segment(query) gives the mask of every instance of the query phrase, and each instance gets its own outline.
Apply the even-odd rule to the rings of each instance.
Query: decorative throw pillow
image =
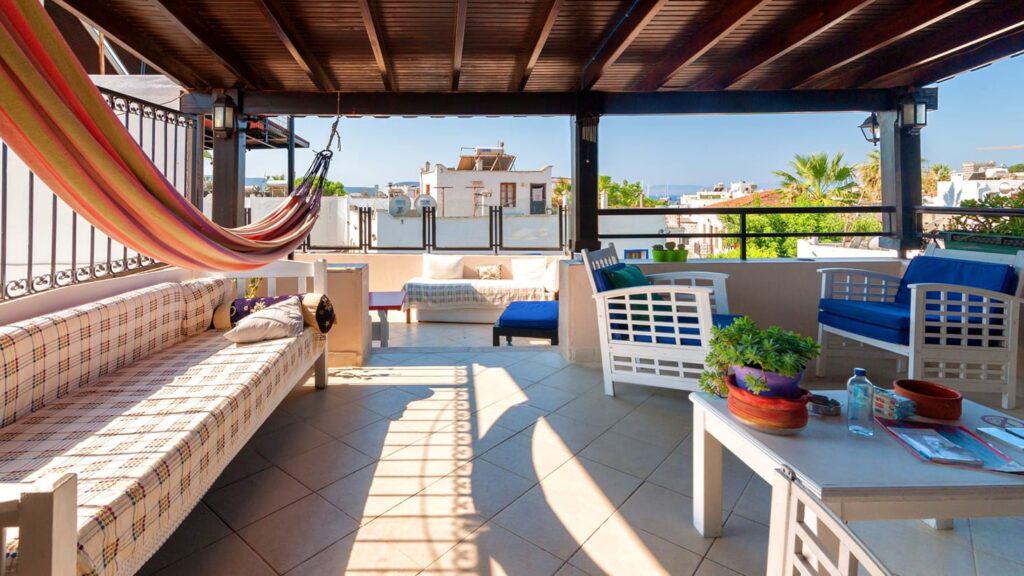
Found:
[[[538,283],[543,283],[547,264],[545,258],[515,258],[511,260],[512,276],[513,280],[520,281]]]
[[[421,277],[428,279],[461,279],[463,276],[463,256],[447,255],[423,254]]]
[[[301,333],[303,326],[303,316],[299,298],[294,295],[284,300],[259,311],[253,313],[240,320],[236,326],[224,335],[228,340],[237,343],[250,343],[295,336]]]
[[[481,266],[477,267],[477,272],[481,280],[501,280],[501,264],[494,264],[496,265]]]
[[[298,296],[301,300],[303,316],[305,323],[317,331],[324,334],[328,333],[335,323],[336,319],[332,303],[327,296],[319,293],[307,293],[296,295],[283,295],[271,297],[247,298],[241,298],[221,305],[214,311],[213,320],[213,328],[219,330],[229,330],[245,317],[294,296]]]
[[[603,272],[607,277],[612,286],[616,289],[626,288],[650,285],[650,281],[637,266],[631,265],[627,265],[619,269],[611,270],[606,270]]]
[[[550,293],[557,293],[559,290],[558,271],[559,265],[559,260],[555,259],[548,263],[546,268],[543,280],[545,290]]]

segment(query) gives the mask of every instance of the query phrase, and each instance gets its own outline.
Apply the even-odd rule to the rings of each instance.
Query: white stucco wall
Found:
[[[551,189],[550,191],[551,166],[536,171],[492,171],[456,170],[437,164],[432,167],[430,171],[421,172],[420,193],[427,193],[429,185],[429,194],[438,201],[437,216],[442,217],[457,217],[486,216],[486,208],[482,211],[478,208],[474,215],[474,182],[479,182],[483,189],[491,190],[491,196],[483,199],[482,206],[498,206],[501,202],[500,188],[502,183],[516,183],[516,207],[505,207],[504,214],[530,214],[530,192],[532,184],[543,185],[545,190],[545,209],[550,208]],[[438,187],[449,187],[442,191]]]

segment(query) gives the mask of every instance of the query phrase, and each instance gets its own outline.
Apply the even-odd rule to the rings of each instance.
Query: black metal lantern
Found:
[[[877,145],[880,139],[880,126],[876,113],[871,113],[859,126],[860,129],[866,141],[875,145]]]
[[[213,107],[213,129],[214,135],[220,138],[230,138],[236,128],[236,111],[234,103],[230,96],[224,95],[220,95],[215,101]]]
[[[900,103],[900,124],[901,128],[908,129],[913,133],[919,133],[922,128],[927,125],[927,104],[922,95],[914,93],[906,96]]]

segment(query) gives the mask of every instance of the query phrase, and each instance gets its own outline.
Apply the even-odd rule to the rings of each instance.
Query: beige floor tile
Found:
[[[598,393],[592,393],[581,396],[565,405],[554,413],[580,421],[599,426],[611,427],[636,408],[632,403]]]
[[[729,517],[723,528],[722,537],[716,539],[706,557],[715,562],[746,575],[764,574],[767,566],[768,527],[738,516],[734,515]]]
[[[532,406],[512,401],[499,401],[475,413],[475,419],[480,429],[487,432],[492,426],[500,426],[518,432],[532,425],[549,412]]]
[[[317,390],[313,388],[303,388],[304,393],[289,402],[281,404],[288,410],[300,415],[306,419],[346,407],[351,405],[352,400],[339,393],[330,393],[325,390]]]
[[[1024,564],[1024,550],[1021,546],[1021,537],[1024,533],[1024,518],[975,518],[969,520],[970,528],[974,547],[976,552],[997,555],[1017,563]]]
[[[675,414],[664,414],[647,409],[643,404],[614,425],[611,431],[655,445],[671,449],[675,447],[689,435],[692,430],[692,420],[683,416]]]
[[[312,494],[239,531],[239,536],[278,572],[283,573],[310,558],[355,530],[358,525],[354,520],[316,494]]]
[[[331,436],[326,433],[303,422],[299,421],[252,440],[248,445],[270,461],[276,464],[328,442],[332,440]]]
[[[139,572],[141,575],[151,574],[232,534],[231,529],[213,513],[205,503],[200,502],[186,518],[181,525],[143,567]]]
[[[565,563],[555,574],[555,576],[590,576],[585,572],[575,567],[568,563]]]
[[[568,562],[594,576],[628,574],[661,575],[692,575],[702,560],[701,556],[650,534],[634,528],[619,515],[615,514],[599,529]]]
[[[532,482],[536,482],[544,478],[568,460],[574,456],[573,452],[565,446],[541,441],[527,435],[520,433],[506,441],[484,454],[482,458],[487,461]]]
[[[443,574],[452,575],[477,574],[493,576],[533,576],[552,575],[561,567],[563,561],[493,523],[488,523],[458,544],[426,568],[423,574]]]
[[[443,504],[446,498],[456,505],[446,509],[467,511],[485,518],[491,518],[527,491],[533,483],[481,459],[477,459],[461,467],[430,485],[410,499],[425,498],[435,499]]]
[[[714,539],[702,537],[693,526],[692,515],[692,499],[647,482],[628,498],[619,510],[619,516],[633,528],[648,532],[702,556],[706,554]]]
[[[693,496],[693,469],[692,450],[689,445],[683,444],[676,448],[649,477],[647,481],[687,496]],[[753,475],[752,471],[741,465],[723,465],[723,508],[728,511],[733,509]]]
[[[1020,564],[999,556],[976,551],[975,554],[975,563],[977,572],[977,576],[1019,576],[1024,573],[1024,564]]]
[[[215,491],[208,493],[204,499],[211,509],[233,529],[238,530],[309,494],[309,489],[277,468],[272,467]]]
[[[262,436],[299,421],[302,419],[302,415],[282,407],[277,407],[256,431],[253,436],[254,438]]]
[[[515,434],[514,431],[498,426],[492,426],[481,439],[476,436],[477,430],[473,429],[468,431],[444,430],[425,437],[406,447],[386,455],[382,460],[389,461],[422,462],[429,470],[439,471],[446,465],[451,466],[445,472],[445,474],[483,454]]]
[[[320,495],[350,516],[361,522],[365,522],[383,513],[440,479],[412,474],[404,475],[387,475],[380,467],[379,463],[362,469],[333,483],[318,491]]]
[[[512,403],[521,403],[526,402],[527,398],[523,388],[530,386],[531,382],[519,382],[502,367],[492,367],[481,371],[473,376],[467,386],[469,393],[469,400],[474,411],[484,408],[502,400],[506,400]]]
[[[535,383],[553,374],[562,368],[538,362],[532,358],[527,362],[520,362],[507,367],[506,370],[517,382],[524,383]]]
[[[381,415],[363,407],[353,404],[320,413],[305,419],[305,422],[337,439],[339,439],[352,432],[383,419]]]
[[[342,441],[373,458],[380,458],[412,444],[437,430],[450,426],[450,423],[425,421],[419,422],[394,421],[383,419],[342,437]]]
[[[694,576],[745,576],[722,565],[707,559],[704,559]]]
[[[549,411],[555,411],[576,398],[577,396],[569,392],[541,384],[535,384],[525,389],[526,403],[532,406],[540,408]]]
[[[404,411],[409,404],[418,399],[418,397],[404,391],[394,388],[390,388],[383,391],[358,401],[357,404],[383,416],[390,416],[398,414]]]
[[[531,358],[532,361],[541,364],[560,369],[570,364],[557,350],[552,350],[550,351],[544,351],[540,352]]]
[[[361,528],[357,539],[388,542],[423,568],[441,557],[459,542],[478,529],[484,522],[483,518],[470,514],[438,517],[381,516],[372,520]]]
[[[634,439],[612,431],[608,431],[599,437],[580,453],[580,455],[640,478],[645,478],[653,472],[669,454],[671,449],[658,446]]]
[[[965,520],[954,520],[954,530],[936,530],[918,520],[852,522],[848,524],[861,540],[890,570],[903,576],[924,576],[938,574],[973,574],[975,570],[969,523]]]
[[[592,369],[576,365],[569,365],[538,382],[576,395],[582,395],[603,390],[603,380],[600,370]]]
[[[332,441],[280,463],[280,468],[312,490],[318,490],[355,471],[373,462],[374,459],[339,441]]]
[[[232,534],[223,539],[192,554],[158,572],[158,576],[191,576],[206,575],[229,576],[273,576],[277,573],[265,562],[237,535]]]
[[[770,521],[771,495],[771,486],[758,476],[754,475],[747,485],[733,510],[733,512],[746,518],[768,526]]]
[[[337,542],[287,573],[288,576],[339,576],[343,575],[362,576],[411,576],[420,572],[421,566],[406,556],[399,550],[386,542],[363,539],[357,531]]]
[[[213,484],[210,489],[212,491],[252,475],[269,467],[272,465],[269,461],[254,450],[250,448],[243,448],[227,466],[221,474]]]
[[[552,413],[539,419],[536,424],[525,430],[524,434],[555,445],[564,445],[575,453],[579,452],[601,435],[608,428],[590,424],[562,416],[556,413]]]

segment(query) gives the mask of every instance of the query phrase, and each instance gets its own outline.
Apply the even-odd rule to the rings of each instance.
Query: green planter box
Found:
[[[947,231],[942,233],[947,249],[965,250],[1007,254],[1015,254],[1019,251],[1024,249],[1024,237],[987,234],[963,231]]]

